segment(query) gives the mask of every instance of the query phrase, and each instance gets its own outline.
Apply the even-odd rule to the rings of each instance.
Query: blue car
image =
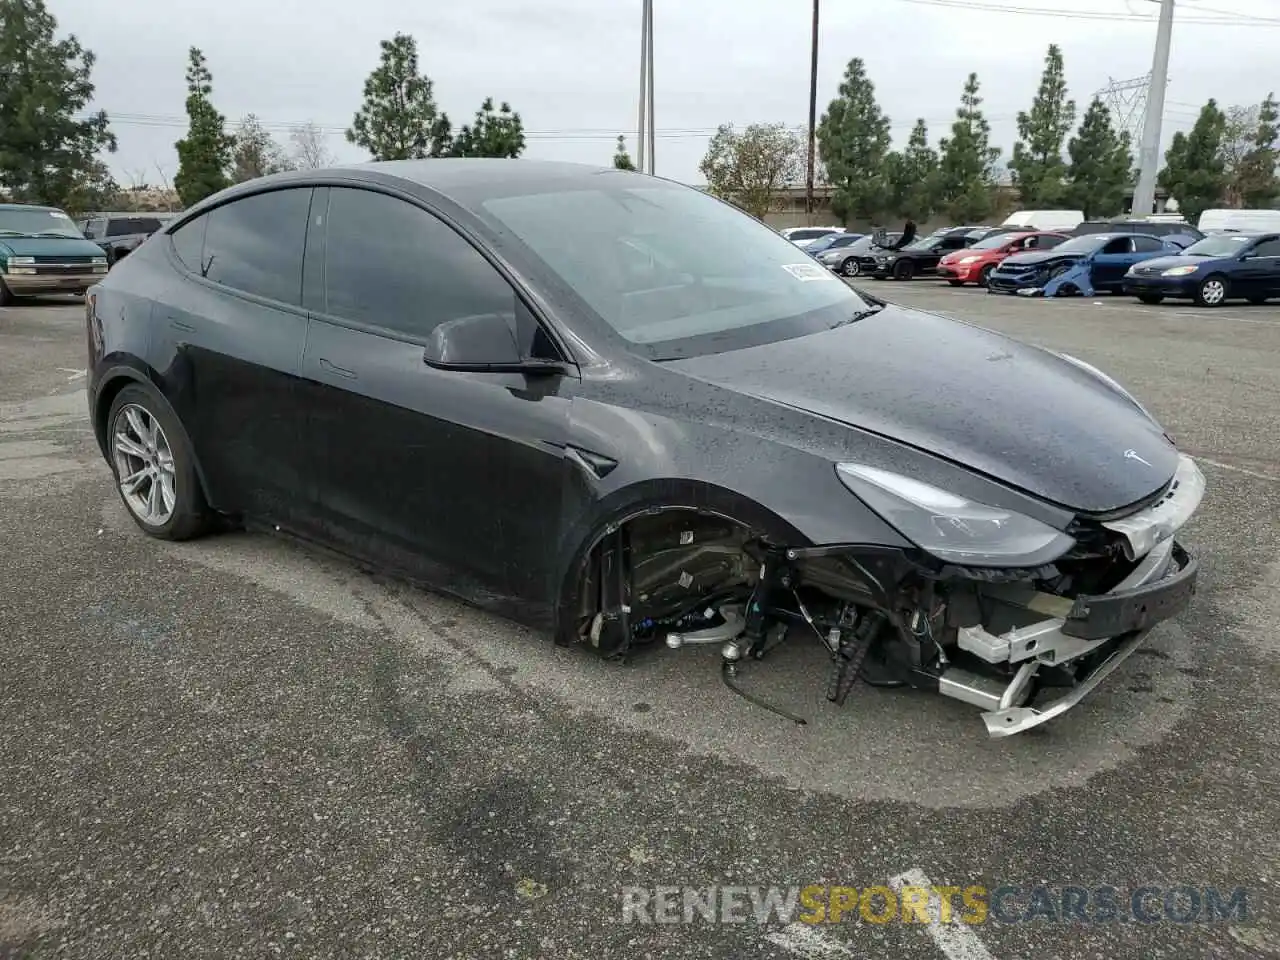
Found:
[[[1159,258],[1136,265],[1125,274],[1123,289],[1144,303],[1155,304],[1166,298],[1190,299],[1201,307],[1217,307],[1234,297],[1259,305],[1270,298],[1280,298],[1280,233],[1242,233],[1210,235],[1190,246],[1179,255]]]
[[[1020,253],[1007,257],[990,274],[987,292],[1048,297],[1075,294],[1091,296],[1098,291],[1121,291],[1128,269],[1139,262],[1183,252],[1177,238],[1129,233],[1078,235],[1050,249]]]

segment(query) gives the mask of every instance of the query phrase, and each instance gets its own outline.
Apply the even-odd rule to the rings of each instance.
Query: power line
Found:
[[[614,142],[618,134],[617,128],[565,128],[525,131],[526,142],[533,143]],[[109,125],[179,130],[187,128],[188,120],[185,116],[145,115],[107,111]],[[715,135],[718,126],[658,128],[653,136],[664,141],[705,140]],[[258,120],[262,127],[269,132],[288,132],[304,124],[298,123]],[[313,124],[312,128],[325,135],[343,135],[346,128],[341,126]],[[956,120],[954,114],[946,117],[924,118],[930,128],[947,126]],[[989,123],[1013,123],[1018,117],[1014,114],[986,115]],[[916,118],[891,123],[891,131],[909,131],[915,126]],[[1165,115],[1174,115],[1174,119],[1189,118],[1195,112],[1186,110],[1169,110]],[[795,132],[803,134],[806,129],[801,125],[783,123]],[[763,121],[733,122],[734,127],[746,127]],[[238,122],[227,121],[225,129],[232,133],[238,126]]]
[[[1014,15],[1048,17],[1056,19],[1093,20],[1155,24],[1158,18],[1136,14],[1093,11],[1063,12],[1056,9],[1016,6],[982,2],[978,0],[900,0],[900,2],[954,9],[980,11]],[[1184,17],[1178,22],[1210,26],[1280,26],[1280,19],[1228,13],[1228,11],[1212,11],[1222,15],[1213,18],[1201,17]]]

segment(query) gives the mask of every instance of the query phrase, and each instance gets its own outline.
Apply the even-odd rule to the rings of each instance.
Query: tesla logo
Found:
[[[1147,466],[1151,466],[1151,464],[1143,458],[1133,449],[1129,449],[1124,452],[1124,458],[1134,460]]]

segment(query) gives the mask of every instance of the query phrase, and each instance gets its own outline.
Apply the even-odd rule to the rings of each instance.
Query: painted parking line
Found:
[[[766,934],[764,940],[804,960],[840,960],[857,956],[848,944],[838,941],[815,926],[797,921],[789,924],[781,930]]]
[[[948,960],[995,960],[992,954],[987,950],[971,927],[962,923],[952,914],[951,922],[945,924],[941,918],[940,900],[936,893],[930,893],[927,911],[931,920],[926,928],[933,941]],[[932,890],[933,882],[919,869],[912,869],[889,879],[889,886],[899,893],[903,887],[917,887]]]

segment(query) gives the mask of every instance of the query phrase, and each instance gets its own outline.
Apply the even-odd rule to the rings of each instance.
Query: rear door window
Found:
[[[208,220],[203,245],[201,271],[207,279],[235,290],[291,305],[301,304],[302,266],[311,195],[311,187],[278,190],[255,194],[218,207],[202,218]],[[179,252],[185,264],[187,258]]]
[[[203,268],[203,248],[208,220],[208,215],[203,215],[183,225],[170,235],[174,251],[180,261],[192,272],[201,273]]]
[[[1251,255],[1258,258],[1280,258],[1280,239],[1273,239],[1260,242],[1255,248]]]
[[[1131,252],[1133,241],[1131,238],[1120,237],[1107,242],[1101,252],[1103,254],[1123,254]]]

